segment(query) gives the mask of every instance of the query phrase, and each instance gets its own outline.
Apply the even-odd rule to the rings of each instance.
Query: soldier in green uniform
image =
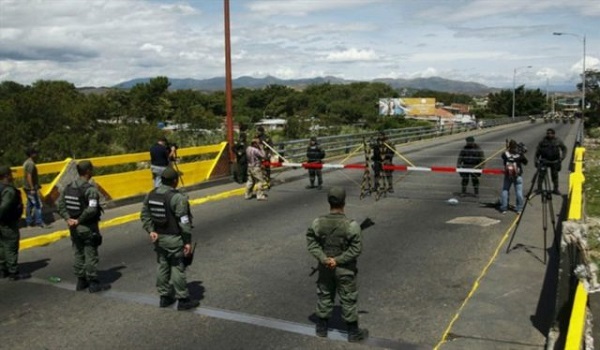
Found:
[[[369,331],[365,329],[359,329],[357,303],[358,296],[357,283],[357,259],[362,250],[361,235],[361,229],[358,223],[347,218],[344,213],[346,191],[340,187],[332,187],[328,193],[328,201],[330,205],[330,213],[314,220],[307,232],[307,245],[309,253],[316,258],[318,262],[317,301],[316,314],[319,319],[316,326],[316,335],[322,337],[326,337],[328,329],[328,320],[331,316],[337,291],[342,307],[342,317],[347,322],[348,330],[348,341],[357,342],[366,339]]]
[[[13,186],[13,177],[10,167],[6,166],[0,166],[0,278],[8,278],[13,281],[28,278],[31,274],[19,272],[18,265],[18,256],[20,235],[18,223],[23,213],[23,205],[19,191]]]
[[[98,248],[102,242],[102,238],[98,225],[102,211],[99,205],[99,192],[89,181],[93,175],[93,164],[88,160],[82,160],[77,165],[78,179],[67,185],[61,193],[58,203],[58,212],[68,225],[74,254],[74,273],[77,278],[76,291],[88,290],[91,294],[109,289],[110,285],[100,283],[97,276],[98,254]]]
[[[162,174],[162,184],[150,192],[144,200],[141,212],[141,219],[145,230],[149,233],[151,241],[154,243],[157,256],[158,267],[156,284],[160,299],[160,307],[167,307],[178,301],[177,310],[187,310],[195,308],[199,305],[199,301],[190,299],[186,279],[184,257],[192,254],[191,239],[191,233],[192,225],[189,204],[187,197],[177,190],[179,175],[177,171],[169,167]]]

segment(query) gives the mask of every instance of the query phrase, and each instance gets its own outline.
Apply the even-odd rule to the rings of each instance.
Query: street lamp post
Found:
[[[533,66],[521,66],[523,67],[518,67],[514,68],[513,73],[513,86],[512,93],[513,91],[512,102],[512,118],[514,122],[515,114],[515,99],[516,91],[515,93],[516,85],[515,87],[516,81],[516,76],[517,70],[524,68],[530,68]]]
[[[559,36],[563,35],[567,35],[574,36],[582,40],[583,44],[583,59],[582,63],[583,67],[582,76],[582,107],[581,105],[582,119],[584,116],[585,105],[586,87],[586,35],[581,35],[573,33],[563,32],[554,32],[553,35]]]

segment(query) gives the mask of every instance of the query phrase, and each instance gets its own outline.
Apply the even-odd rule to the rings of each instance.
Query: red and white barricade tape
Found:
[[[500,175],[504,174],[504,170],[497,168],[476,169],[472,168],[462,168],[443,166],[424,167],[400,165],[383,165],[383,170],[406,171],[438,172],[447,173],[466,173],[485,174]],[[297,168],[301,167],[305,169],[360,169],[364,170],[366,168],[365,164],[358,163],[350,164],[336,164],[314,163],[301,163],[279,162],[264,162],[264,166],[277,167],[293,167]]]

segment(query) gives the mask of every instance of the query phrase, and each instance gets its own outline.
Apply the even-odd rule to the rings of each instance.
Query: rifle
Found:
[[[360,225],[361,231],[366,229],[374,225],[375,223],[368,217],[362,221]],[[315,267],[311,267],[311,271],[309,275],[309,277],[314,275],[318,270],[318,265]]]
[[[191,265],[193,261],[195,251],[197,243],[196,241],[193,246],[189,255],[183,257],[183,263],[186,267]]]

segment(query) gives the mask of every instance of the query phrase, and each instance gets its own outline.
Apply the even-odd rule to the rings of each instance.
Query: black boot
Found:
[[[82,277],[78,277],[77,283],[76,286],[76,291],[81,291],[86,289],[89,287],[89,283],[86,278]]]
[[[176,299],[170,296],[161,296],[160,299],[160,307],[163,308],[168,307],[175,303]]]
[[[349,322],[348,324],[347,322],[348,330],[348,341],[351,342],[359,342],[364,340],[368,338],[369,333],[367,329],[362,329],[358,328],[358,322]]]
[[[561,195],[561,192],[559,190],[557,184],[556,187],[555,185],[552,193],[556,195]]]
[[[189,310],[198,307],[200,303],[199,301],[190,299],[191,298],[182,298],[184,299],[179,299],[178,303],[177,310],[181,311],[185,310]]]
[[[101,283],[97,280],[90,280],[88,289],[90,293],[94,293],[98,292],[105,291],[111,288],[112,287],[108,284],[103,284]]]
[[[0,279],[7,278],[9,274],[8,273],[6,270],[0,270]]]
[[[461,192],[461,196],[464,196],[462,197],[466,196],[467,187],[466,186],[462,186]]]
[[[479,187],[474,187],[474,192],[475,196],[478,196],[479,194]]]
[[[328,331],[328,320],[325,318],[319,318],[316,325],[316,335],[320,337],[327,337]]]

